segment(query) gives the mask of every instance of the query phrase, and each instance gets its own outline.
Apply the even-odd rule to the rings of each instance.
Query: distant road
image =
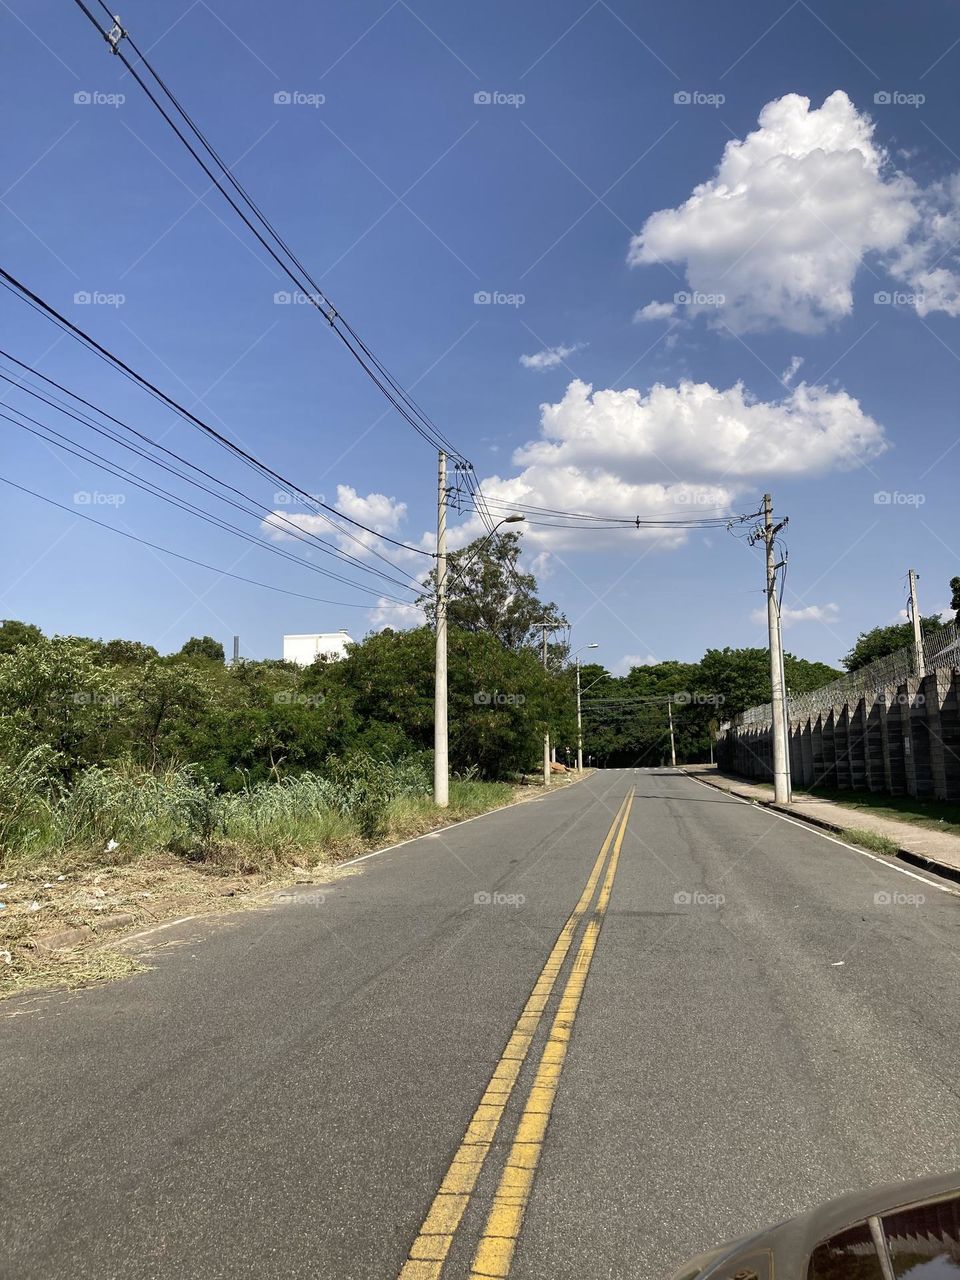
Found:
[[[666,1277],[686,1256],[857,1187],[960,1167],[960,898],[947,883],[868,856],[668,770],[607,770],[571,787],[369,858],[350,876],[282,905],[166,930],[149,937],[151,971],[92,991],[20,998],[0,1006],[0,1275],[6,1280],[237,1279],[385,1280],[508,1274],[523,1280]]]

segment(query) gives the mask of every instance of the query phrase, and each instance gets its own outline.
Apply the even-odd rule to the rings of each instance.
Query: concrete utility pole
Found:
[[[782,641],[776,577],[777,569],[783,566],[775,563],[775,537],[786,524],[786,520],[774,525],[771,494],[765,494],[763,501],[764,524],[762,534],[766,551],[766,584],[771,680],[772,746],[775,803],[788,804],[791,798],[784,693]]]
[[[674,727],[672,712],[672,698],[668,694],[668,712],[670,739],[671,761],[671,766],[675,768],[677,763],[676,758]]]
[[[918,601],[917,586],[918,574],[911,568],[908,572],[909,581],[910,604],[914,638],[915,673],[918,678],[922,678],[925,673],[925,662],[922,633]]]
[[[543,763],[543,778],[545,787],[549,787],[551,782],[551,774],[550,735],[548,727],[544,736]],[[544,669],[547,670],[547,644],[548,624],[545,620],[541,625],[542,633],[542,660]]]
[[[440,807],[447,807],[449,802],[448,722],[447,668],[447,619],[446,506],[447,494],[446,471],[446,454],[442,449],[439,453],[436,573],[436,643],[435,666],[434,803]]]

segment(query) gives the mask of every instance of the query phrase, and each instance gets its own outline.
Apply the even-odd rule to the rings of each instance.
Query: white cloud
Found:
[[[960,185],[960,174],[954,174],[949,179],[931,184],[917,199],[919,222],[914,234],[890,260],[890,270],[895,279],[904,284],[909,292],[903,303],[913,306],[921,317],[939,310],[953,317],[960,315]]]
[[[655,666],[660,661],[651,654],[645,655],[624,655],[611,669],[612,674],[618,676],[626,676],[634,667]]]
[[[537,371],[544,371],[559,366],[570,356],[582,348],[586,344],[578,343],[570,346],[559,345],[542,350],[532,355],[521,355],[519,362],[525,368]]]
[[[420,607],[414,604],[398,604],[380,597],[376,607],[370,611],[369,616],[372,629],[378,631],[386,629],[403,630],[423,626],[426,617]]]
[[[721,391],[709,384],[682,380],[676,388],[657,384],[645,394],[635,389],[594,391],[590,385],[574,379],[559,402],[542,404],[540,437],[516,450],[512,459],[519,469],[513,476],[495,475],[481,481],[484,494],[499,501],[498,512],[516,504],[612,517],[625,521],[670,520],[753,510],[757,499],[749,494],[755,480],[775,475],[799,476],[855,467],[887,448],[882,427],[847,393],[801,383],[777,401],[759,402],[740,383]],[[688,541],[689,531],[672,527],[619,526],[610,530],[547,527],[530,517],[522,528],[527,551],[599,548],[635,549],[639,544],[672,550]],[[484,532],[478,516],[455,528],[457,546]]]
[[[804,363],[804,358],[797,355],[792,356],[788,366],[781,375],[781,382],[785,385],[789,386]]]
[[[887,448],[882,427],[848,393],[802,383],[778,401],[758,401],[739,383],[725,390],[683,379],[675,388],[656,383],[646,395],[635,389],[593,391],[590,385],[574,379],[559,403],[542,405],[541,438],[517,450],[514,460],[532,470],[545,468],[573,483],[572,469],[581,475],[606,472],[612,481],[649,487],[654,479],[675,489],[674,501],[699,501],[681,494],[707,477],[717,482],[773,475],[799,475],[853,467]],[[570,501],[551,505],[572,509]]]
[[[671,318],[676,313],[676,304],[672,302],[663,302],[653,301],[638,310],[633,317],[635,322],[659,321]]]
[[[407,505],[380,493],[372,493],[363,498],[350,485],[338,485],[336,500],[331,504],[348,516],[375,531],[371,534],[349,523],[341,523],[337,530],[332,529],[330,514],[276,510],[263,519],[261,528],[275,541],[287,541],[298,540],[291,524],[306,533],[329,540],[332,535],[338,547],[351,554],[361,556],[384,545],[378,533],[395,533],[406,517]]]
[[[784,630],[796,624],[807,622],[817,622],[829,626],[838,620],[840,611],[838,605],[834,603],[829,603],[822,605],[811,605],[799,608],[791,608],[785,605],[781,606],[781,624]],[[766,624],[767,618],[767,612],[766,607],[755,609],[751,615],[752,622]]]
[[[690,312],[709,311],[739,333],[779,325],[794,332],[815,333],[851,313],[853,280],[865,254],[893,252],[903,245],[918,219],[915,183],[893,170],[886,152],[873,140],[874,125],[868,115],[859,113],[845,93],[838,90],[813,110],[809,99],[792,93],[763,106],[756,130],[744,139],[728,141],[714,176],[696,187],[683,205],[654,213],[630,243],[629,264],[683,263],[693,295],[724,296],[722,308],[693,304]],[[949,293],[949,284],[936,279],[932,283]]]

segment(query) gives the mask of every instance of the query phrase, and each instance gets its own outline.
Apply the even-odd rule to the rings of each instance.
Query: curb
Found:
[[[825,820],[798,813],[789,807],[770,800],[759,799],[739,792],[698,774],[691,773],[681,766],[680,771],[683,775],[719,791],[756,805],[773,810],[799,823],[825,830],[837,835],[853,829]],[[899,848],[894,856],[899,860],[921,869],[930,871],[956,883],[960,883],[960,868],[940,862],[936,859],[909,849]]]

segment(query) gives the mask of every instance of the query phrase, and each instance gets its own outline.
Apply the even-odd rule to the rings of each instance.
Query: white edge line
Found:
[[[940,883],[885,858],[831,836],[813,824],[787,816],[771,806],[739,796],[721,787],[714,786],[688,773],[682,775],[713,791],[719,791],[736,801],[753,808],[757,808],[800,828],[856,853],[871,859],[883,866],[920,881],[952,896],[960,896],[960,890]]]
[[[355,864],[441,833],[519,805],[538,802],[560,793],[572,784],[565,784],[555,791],[547,791],[542,795],[531,798],[525,797],[465,819],[442,826],[392,845],[356,857],[343,862],[332,863],[331,867],[337,869]],[[135,941],[166,929],[195,920],[208,919],[208,913],[197,913],[159,924],[148,929],[112,940],[111,945]],[[262,906],[270,906],[270,902],[263,902]],[[586,780],[582,778],[574,781],[578,782]],[[332,883],[320,881],[318,884]]]
[[[571,784],[566,784],[556,791],[547,791],[543,794],[532,798],[524,797],[473,816],[444,825],[396,843],[342,862],[338,862],[332,865],[339,868],[356,864],[423,839],[435,836],[458,827],[490,816],[516,806],[546,800],[552,795],[558,794]],[[577,779],[578,782],[585,779]]]

